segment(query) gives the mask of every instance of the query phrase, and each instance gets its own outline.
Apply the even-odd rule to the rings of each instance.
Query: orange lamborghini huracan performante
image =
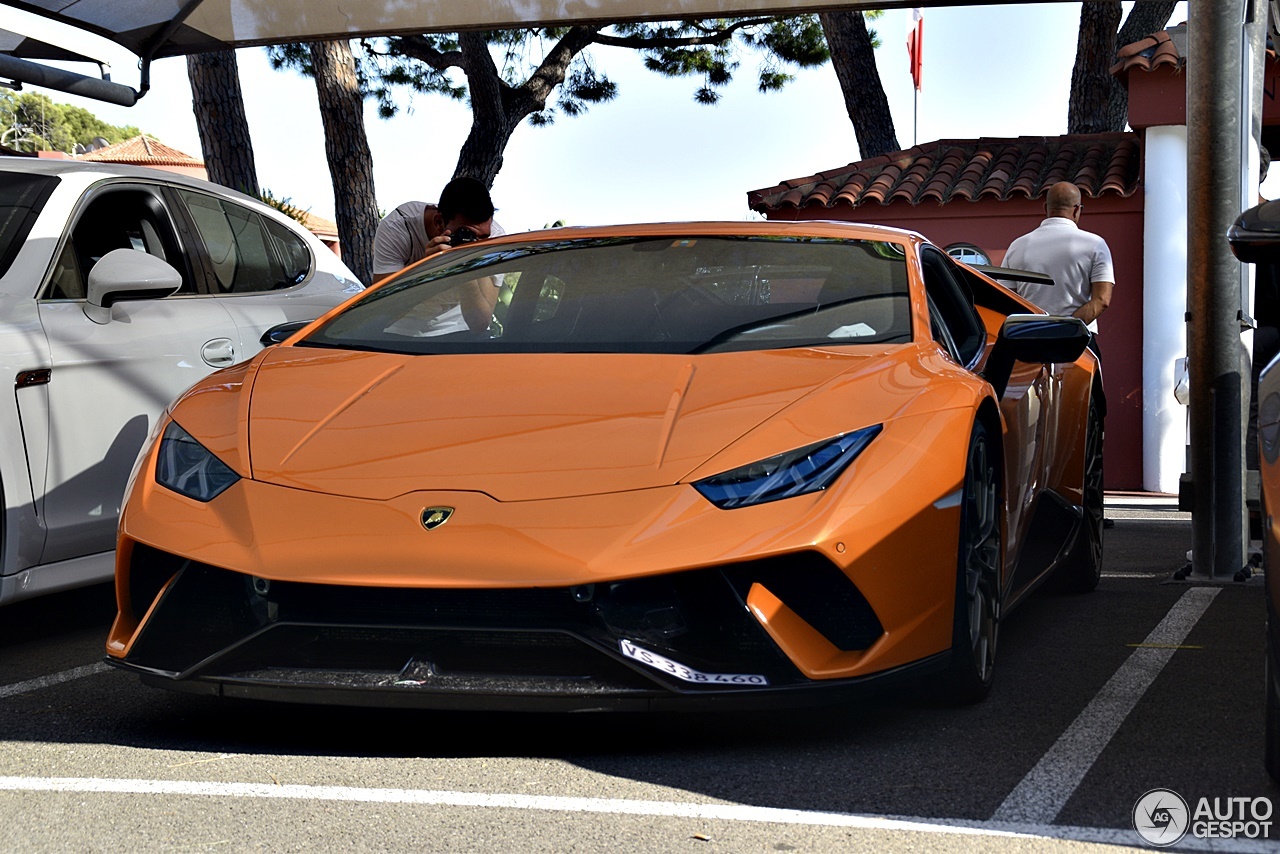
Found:
[[[808,702],[907,677],[930,679],[954,702],[975,702],[989,690],[1002,617],[1050,574],[1070,589],[1089,590],[1099,581],[1102,543],[1101,382],[1080,321],[1046,316],[982,273],[957,263],[913,232],[848,224],[751,222],[568,228],[508,236],[452,248],[386,280],[250,360],[202,380],[170,407],[136,467],[120,522],[116,582],[119,613],[107,643],[108,660],[159,687],[236,697],[463,709],[630,710]]]

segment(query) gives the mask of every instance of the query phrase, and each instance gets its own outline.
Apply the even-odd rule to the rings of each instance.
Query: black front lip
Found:
[[[437,688],[369,687],[356,680],[341,681],[344,674],[331,671],[327,675],[332,684],[298,683],[264,673],[256,678],[205,675],[185,678],[108,657],[107,664],[138,674],[147,686],[191,694],[239,699],[321,705],[463,711],[578,712],[764,711],[837,705],[870,698],[894,688],[924,679],[945,670],[950,653],[943,652],[904,666],[853,679],[809,683],[779,687],[689,691],[681,689],[585,692],[580,694],[469,690],[444,690]]]
[[[330,703],[448,708],[646,709],[726,701],[741,705],[777,705],[779,696],[807,697],[835,683],[808,679],[781,650],[745,605],[751,587],[762,584],[840,650],[867,650],[884,632],[869,604],[844,573],[820,555],[808,553],[571,588],[424,589],[380,588],[265,581],[239,573],[136,549],[132,567],[144,581],[131,601],[134,612],[149,612],[123,661],[109,662],[144,675],[149,684],[206,693]],[[656,655],[643,662],[623,652],[626,643]]]

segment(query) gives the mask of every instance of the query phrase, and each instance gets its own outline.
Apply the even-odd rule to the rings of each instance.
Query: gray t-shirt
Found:
[[[429,240],[424,223],[424,215],[427,210],[436,208],[436,204],[417,201],[410,201],[400,205],[380,221],[375,232],[373,255],[373,274],[378,277],[390,274],[426,257]],[[504,234],[503,229],[494,221],[491,232],[492,236]]]
[[[400,205],[380,221],[375,232],[373,255],[373,270],[375,277],[393,273],[424,257],[429,239],[424,226],[424,212],[435,205],[417,201],[411,201]]]

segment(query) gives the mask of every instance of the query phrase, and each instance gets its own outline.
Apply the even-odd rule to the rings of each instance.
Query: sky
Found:
[[[666,79],[645,70],[632,50],[594,47],[594,64],[618,82],[618,98],[542,129],[523,124],[513,136],[492,190],[499,223],[509,232],[537,229],[559,219],[571,225],[709,219],[759,219],[746,205],[747,192],[845,165],[861,158],[832,67],[796,71],[796,80],[779,93],[757,93],[754,62],[748,57],[716,107],[693,103],[698,79]],[[952,138],[1058,135],[1066,131],[1068,90],[1078,31],[1079,2],[924,8],[923,89],[913,91],[906,48],[909,10],[888,11],[871,25],[883,40],[876,59],[901,146]],[[334,204],[314,83],[294,72],[271,70],[264,48],[239,50],[238,60],[260,187],[303,209],[332,220]],[[471,119],[465,104],[422,95],[402,98],[402,111],[389,121],[378,117],[372,101],[366,105],[365,125],[372,153],[377,204],[385,213],[406,200],[433,201],[451,176]],[[197,158],[201,152],[183,58],[153,63],[150,90],[133,108],[118,107],[48,90],[54,101],[81,105],[113,125],[132,125]],[[113,79],[137,87],[137,74],[126,52],[113,62]],[[1180,3],[1169,24],[1187,20],[1187,3]]]

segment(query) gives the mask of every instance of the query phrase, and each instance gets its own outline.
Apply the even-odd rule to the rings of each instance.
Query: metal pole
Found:
[[[125,85],[47,66],[6,55],[0,55],[0,77],[127,107],[134,106],[141,94]]]
[[[1241,96],[1243,28],[1247,0],[1189,0],[1187,83],[1188,175],[1196,177],[1188,182],[1188,345],[1191,390],[1190,406],[1191,470],[1194,491],[1192,576],[1203,579],[1230,580],[1246,563],[1241,521],[1245,516],[1241,405],[1247,377],[1242,375],[1240,353],[1240,268],[1225,239],[1226,230],[1241,211]]]

